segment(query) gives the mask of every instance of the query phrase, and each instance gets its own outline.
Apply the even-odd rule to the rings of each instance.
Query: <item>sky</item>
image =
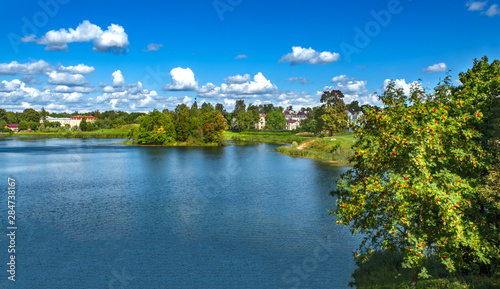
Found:
[[[262,104],[271,103],[285,107],[292,105],[294,109],[317,106],[323,91],[337,89],[343,92],[346,104],[356,100],[363,104],[381,105],[376,95],[382,93],[385,85],[391,80],[407,91],[416,82],[430,90],[448,75],[458,82],[458,74],[472,67],[474,59],[486,55],[491,60],[500,58],[500,0],[479,1],[401,0],[367,1],[355,0],[293,1],[230,0],[136,1],[19,0],[0,2],[0,107],[10,111],[22,111],[27,108],[45,109],[51,112],[82,112],[114,110],[145,112],[155,109],[172,109],[180,103],[222,103],[229,112],[239,98],[247,103]]]

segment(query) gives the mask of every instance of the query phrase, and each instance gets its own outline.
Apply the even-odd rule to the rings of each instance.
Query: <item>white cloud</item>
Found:
[[[205,97],[232,98],[241,98],[242,96],[249,97],[258,97],[259,95],[271,93],[277,91],[277,87],[265,78],[261,72],[260,72],[254,76],[253,81],[248,81],[244,83],[236,83],[230,84],[222,83],[220,87],[216,86],[212,83],[208,83],[204,86],[199,89],[198,90],[199,95]]]
[[[64,95],[62,98],[63,101],[72,103],[80,101],[83,95],[83,94],[77,92],[74,92],[65,94]]]
[[[118,70],[112,73],[112,86],[114,87],[118,87],[122,86],[126,83],[124,78],[121,72],[121,70]]]
[[[11,81],[5,81],[5,80],[0,83],[0,92],[11,92],[16,90],[20,88],[22,83],[20,80],[16,79],[15,79]]]
[[[48,75],[47,83],[56,85],[77,86],[84,86],[89,84],[88,82],[83,75],[79,74],[71,74],[69,73],[52,71]]]
[[[492,17],[496,15],[500,15],[500,9],[498,4],[494,4],[485,12],[484,12],[486,15]]]
[[[224,79],[225,82],[229,84],[239,84],[247,82],[251,80],[251,76],[248,74],[246,74],[242,76],[238,74],[239,75],[234,76],[230,76]]]
[[[103,31],[100,27],[85,20],[75,29],[69,28],[68,30],[64,29],[48,31],[45,35],[38,39],[33,34],[22,39],[23,42],[35,42],[41,45],[46,45],[45,50],[54,51],[68,51],[68,43],[79,42],[92,42],[94,51],[103,52],[107,52],[112,51],[116,53],[120,53],[127,52],[128,46],[129,45],[128,36],[125,32],[123,27],[119,25],[113,24],[109,25],[107,30]]]
[[[86,93],[84,94],[90,93],[95,91],[95,88],[91,86],[70,86],[62,85],[58,85],[51,90],[55,92],[66,93],[76,93],[74,92],[81,93]]]
[[[0,74],[8,75],[25,74],[37,74],[39,75],[44,74],[53,70],[53,66],[42,60],[21,64],[13,60],[11,63],[0,63]]]
[[[148,44],[146,49],[143,49],[144,52],[154,51],[158,51],[162,46],[163,48],[163,44],[159,44],[151,43],[149,44]]]
[[[469,6],[468,11],[480,11],[484,10],[485,6],[486,6],[488,1],[482,1],[484,2],[478,1],[471,1],[465,4],[468,8]]]
[[[405,95],[408,96],[411,94],[412,89],[417,88],[422,88],[421,84],[417,81],[414,81],[410,83],[407,83],[405,79],[396,79],[395,81],[394,79],[395,88],[398,89],[402,89]],[[390,79],[386,79],[383,84],[383,88],[385,91],[388,85],[391,81]]]
[[[233,59],[238,59],[236,60],[240,59],[244,59],[248,58],[248,56],[243,54],[244,55],[238,55]]]
[[[303,48],[298,46],[294,46],[291,53],[285,55],[280,59],[279,63],[286,62],[290,62],[291,65],[304,64],[308,63],[315,65],[320,65],[332,63],[338,61],[340,57],[339,53],[325,51],[321,53],[311,48]]]
[[[171,83],[166,85],[163,89],[167,91],[196,91],[198,88],[198,84],[195,80],[193,71],[189,68],[184,68],[178,67],[171,70],[170,75],[172,79]]]
[[[376,93],[370,93],[366,87],[367,81],[347,77],[346,75],[340,75],[332,78],[331,82],[338,84],[332,86],[327,86],[323,88],[323,91],[339,90],[343,93],[344,97],[344,103],[347,104],[351,103],[353,101],[357,101],[361,104],[359,105],[366,104],[381,106],[382,104],[378,99]],[[318,91],[316,95],[319,99],[324,92]]]
[[[303,77],[293,77],[285,79],[285,81],[293,81],[297,82],[301,84],[308,84],[308,79]]]
[[[345,75],[338,75],[340,76],[336,76],[331,79],[331,82],[334,83],[341,82],[345,82],[350,80],[354,80],[350,78],[349,78]]]
[[[75,74],[80,74],[85,75],[87,74],[94,73],[96,68],[82,64],[79,64],[75,66],[69,66],[65,67],[61,65],[58,65],[57,67],[57,71],[62,72],[70,73]]]
[[[427,73],[433,73],[442,72],[446,71],[447,67],[448,66],[444,63],[439,63],[430,66],[425,69],[422,70],[422,72]]]

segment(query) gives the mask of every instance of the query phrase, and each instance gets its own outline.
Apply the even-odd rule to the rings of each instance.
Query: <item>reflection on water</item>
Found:
[[[135,147],[115,144],[118,140],[60,139],[0,139],[1,174],[4,178],[13,177],[17,180],[18,254],[19,263],[16,286],[20,288],[346,288],[353,268],[351,252],[359,241],[345,229],[337,226],[327,212],[335,203],[328,193],[333,187],[333,178],[347,169],[322,162],[286,156],[270,151],[277,146],[265,145],[194,148]],[[8,260],[6,239],[0,239],[0,260]],[[0,282],[0,289],[9,285],[4,277]],[[7,216],[6,209],[1,209],[2,216]]]

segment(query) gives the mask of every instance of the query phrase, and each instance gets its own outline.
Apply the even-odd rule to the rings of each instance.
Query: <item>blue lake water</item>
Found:
[[[351,235],[348,229],[336,225],[333,216],[327,216],[327,210],[334,207],[335,201],[329,194],[334,185],[333,178],[348,169],[316,160],[290,157],[273,151],[277,146],[265,144],[206,148],[140,147],[118,145],[121,140],[55,139],[0,139],[0,207],[2,233],[0,240],[0,288],[282,288],[346,288],[354,267],[352,253],[360,239]],[[8,246],[7,215],[8,177],[16,179],[16,283],[7,279]]]

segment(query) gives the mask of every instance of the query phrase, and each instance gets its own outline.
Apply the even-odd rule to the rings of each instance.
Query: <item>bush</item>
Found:
[[[352,275],[354,281],[349,283],[349,286],[361,289],[375,288],[375,289],[410,288],[408,280],[410,280],[411,270],[402,267],[404,256],[401,252],[381,251],[377,251],[367,260],[360,258],[355,261],[357,267]],[[494,288],[500,288],[500,279],[498,277],[490,277],[478,275],[471,275],[463,276],[458,273],[449,273],[437,257],[430,255],[425,264],[431,279],[427,280],[419,279],[417,288],[435,289],[442,288],[460,289],[479,288],[483,289]]]
[[[291,147],[293,149],[297,149],[298,147],[298,143],[295,141],[293,141]]]
[[[226,138],[224,136],[220,136],[220,137],[218,141],[218,145],[221,146],[227,146],[228,144]]]

